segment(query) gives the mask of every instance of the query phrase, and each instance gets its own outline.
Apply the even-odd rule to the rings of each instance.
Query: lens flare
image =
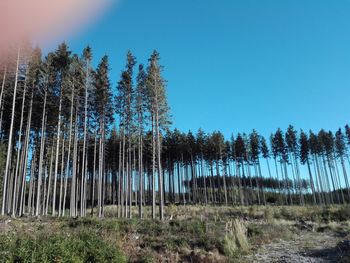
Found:
[[[10,46],[12,46],[19,41],[26,39],[38,39],[48,41],[59,36],[64,36],[68,33],[74,32],[82,26],[90,22],[105,10],[106,8],[114,0],[0,0],[0,30],[1,34],[0,43],[0,52],[4,52]]]

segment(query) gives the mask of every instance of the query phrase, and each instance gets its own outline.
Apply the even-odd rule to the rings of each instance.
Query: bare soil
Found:
[[[349,255],[350,249],[350,236],[346,234],[330,230],[322,231],[317,231],[306,229],[301,231],[290,240],[276,240],[269,244],[261,245],[258,247],[253,248],[252,253],[245,258],[247,262],[262,262],[270,263],[275,262],[292,263],[296,262],[301,263],[346,262],[350,262],[346,257]]]

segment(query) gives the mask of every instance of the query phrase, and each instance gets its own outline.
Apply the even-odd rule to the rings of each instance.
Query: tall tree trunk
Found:
[[[311,170],[310,165],[309,159],[307,159],[307,163],[308,171],[310,180],[311,190],[312,188],[313,204],[316,205],[317,203],[316,199],[315,188],[314,183]]]
[[[327,170],[327,166],[326,161],[323,154],[321,154],[321,156],[323,163],[323,170],[324,174],[327,187],[328,192],[327,194],[329,197],[331,205],[332,204],[334,204],[334,201],[332,192],[329,179]]]
[[[139,129],[140,131],[139,136],[139,140],[138,159],[139,179],[139,216],[142,220],[143,216],[143,145],[142,130],[141,125],[140,123]]]
[[[52,173],[54,154],[54,147],[53,142],[51,148],[50,163],[49,170],[48,185],[47,196],[45,212],[45,216],[49,215],[48,214],[49,203],[50,199],[51,185],[52,177]]]
[[[14,176],[13,198],[12,207],[12,215],[14,218],[16,211],[16,207],[18,198],[17,193],[17,187],[18,177],[19,179],[18,173],[20,158],[21,153],[22,149],[22,134],[23,124],[24,114],[25,102],[27,85],[26,84],[26,78],[25,80],[24,88],[23,92],[22,97],[23,95],[22,102],[21,117],[20,124],[19,135],[17,151],[16,166]]]
[[[7,189],[8,187],[7,183],[9,175],[10,164],[12,148],[12,141],[14,124],[15,110],[16,98],[18,82],[19,69],[20,49],[21,48],[18,48],[17,57],[16,69],[15,82],[13,93],[12,109],[11,122],[9,135],[6,162],[4,177],[3,186],[3,193],[2,204],[1,215],[5,215],[5,208],[7,204],[6,203]]]
[[[84,189],[84,184],[86,180],[86,171],[85,167],[86,155],[86,147],[87,129],[88,109],[88,82],[89,70],[89,66],[87,66],[86,78],[85,89],[85,93],[84,112],[84,127],[83,144],[82,163],[82,173],[81,188]],[[83,216],[84,212],[83,214],[84,205],[86,201],[84,195],[83,196],[84,191],[82,189],[81,194],[81,203],[80,212]]]
[[[71,184],[70,204],[70,215],[74,217],[78,216],[77,215],[76,199],[77,199],[76,193],[77,181],[77,161],[78,141],[78,135],[77,120],[75,117],[74,130],[74,136],[73,155],[73,159]],[[76,118],[77,114],[77,112],[75,116]]]
[[[123,218],[126,217],[126,208],[127,198],[126,189],[127,185],[126,182],[125,163],[125,129],[123,125],[122,128],[122,167],[122,171],[121,190],[121,202],[122,208],[121,206],[122,212],[122,216]]]
[[[47,96],[47,92],[45,89],[44,99],[44,103],[42,115],[42,120],[41,135],[40,152],[39,163],[38,182],[37,192],[36,209],[35,215],[37,216],[41,213],[40,211],[40,207],[41,199],[40,201],[41,194],[42,172],[43,160],[45,145],[45,137],[46,131],[45,133],[46,121],[45,123],[46,117],[46,108]]]
[[[132,159],[131,139],[131,135],[129,131],[128,134],[128,148],[127,152],[128,156],[127,157],[128,161],[127,165],[128,171],[128,197],[129,205],[128,214],[128,218],[131,219],[132,198],[132,190],[133,192],[132,185]]]
[[[348,178],[347,173],[345,166],[344,160],[343,156],[340,157],[342,169],[343,171],[343,175],[345,183],[347,189],[348,199],[350,202],[350,187]]]
[[[117,202],[117,217],[119,218],[121,217],[122,201],[121,203],[122,195],[122,188],[123,190],[122,182],[123,178],[122,177],[122,142],[121,129],[120,127],[119,145],[118,165],[118,188],[117,197],[118,195]]]
[[[65,216],[66,199],[67,195],[68,179],[68,177],[70,173],[70,165],[71,147],[72,137],[73,127],[73,123],[74,101],[74,88],[72,89],[71,102],[70,115],[69,132],[68,151],[67,161],[66,164],[66,168],[64,184],[63,204],[63,209],[62,216]]]
[[[226,182],[226,165],[222,158],[221,153],[221,149],[220,151],[220,160],[222,164],[223,178],[223,185],[224,191],[225,205],[228,205],[227,187]]]
[[[202,152],[201,154],[201,165],[202,175],[204,187],[204,197],[205,205],[209,204],[208,203],[207,188],[206,181],[206,177],[204,171],[205,170],[204,165],[204,157]]]
[[[61,125],[61,121],[62,101],[62,96],[63,98],[62,90],[62,86],[61,88],[60,94],[59,105],[57,131],[56,151],[55,167],[54,174],[53,196],[52,203],[52,215],[55,216],[56,214],[56,194],[57,182],[59,159],[59,151],[60,141]]]
[[[1,110],[0,117],[0,129],[1,143],[2,141],[2,127],[3,113],[4,105],[3,101],[5,85],[7,76],[7,64],[4,69],[4,71],[3,75],[1,88],[0,95],[0,112]]]
[[[265,189],[263,183],[263,178],[261,168],[260,162],[259,159],[257,163],[258,167],[259,177],[261,181],[261,182],[260,186],[262,191],[263,201],[263,202],[266,207],[267,202],[266,201]],[[269,165],[268,168],[269,170]]]
[[[102,120],[102,123],[100,125],[100,136],[99,155],[99,169],[98,188],[98,217],[102,217],[103,195],[102,189],[103,183],[103,171],[104,153],[103,149],[104,139],[104,124]],[[102,119],[104,118],[103,116]]]
[[[324,186],[320,171],[320,169],[317,157],[314,153],[313,157],[313,161],[316,175],[316,178],[318,178],[320,192],[321,199],[321,203],[322,205],[326,203],[327,201],[325,195]]]
[[[96,161],[97,143],[97,131],[95,131],[94,148],[93,172],[92,175],[92,183],[91,192],[92,190],[91,197],[91,216],[93,216],[95,203],[95,190],[96,166]]]
[[[65,140],[63,136],[62,140],[61,157],[61,161],[60,178],[60,182],[59,201],[59,205],[58,216],[62,216],[62,208],[65,209],[62,207],[63,185],[64,179],[63,177],[65,172],[64,169],[64,163],[65,150],[64,152],[65,146]]]
[[[35,166],[36,152],[34,148],[33,155],[31,162],[30,176],[28,200],[28,213],[29,215],[33,215],[32,207],[33,199],[33,192],[35,182],[34,181],[34,174]]]
[[[156,192],[155,185],[156,187],[155,180],[155,164],[156,166],[155,159],[156,154],[155,149],[155,123],[153,113],[152,115],[152,137],[152,218],[155,219],[156,215]]]
[[[5,66],[3,74],[2,82],[1,86],[0,97],[0,108],[4,107],[3,106],[3,98],[5,86],[7,75],[7,66]]]

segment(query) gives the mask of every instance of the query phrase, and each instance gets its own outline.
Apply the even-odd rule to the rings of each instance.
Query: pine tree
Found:
[[[339,130],[335,133],[335,145],[336,157],[340,159],[341,165],[342,167],[344,180],[346,187],[348,195],[348,200],[350,200],[350,187],[346,169],[344,159],[345,153],[346,155],[346,150],[345,137],[341,129],[337,129]]]
[[[329,189],[333,193],[330,193],[331,199],[331,201],[334,200],[332,196],[334,195],[337,203],[340,203],[340,198],[339,194],[337,190],[337,184],[332,164],[333,159],[334,147],[334,139],[333,134],[322,129],[318,134],[318,138],[322,148],[322,152],[321,155],[323,162],[325,174],[326,178],[328,178],[328,172],[330,177],[333,190],[332,191],[330,186]],[[327,169],[328,167],[328,171],[327,173]]]
[[[260,144],[260,137],[257,132],[254,129],[253,131],[250,135],[250,139],[249,137],[250,142],[251,156],[256,175],[259,179],[260,180],[256,180],[258,190],[259,192],[261,187],[261,189],[263,200],[264,205],[266,205],[266,201],[265,192],[264,186],[262,185],[263,181],[260,163],[260,155],[261,151]],[[259,185],[258,181],[262,182]]]
[[[152,126],[153,150],[152,148],[153,162],[153,188],[155,185],[155,156],[157,156],[158,185],[159,199],[159,205],[160,219],[163,220],[164,218],[164,206],[163,183],[163,175],[161,157],[161,129],[167,128],[169,121],[169,114],[168,116],[169,108],[167,102],[165,88],[165,82],[161,75],[162,68],[159,64],[159,53],[156,51],[154,51],[151,56],[149,60],[149,65],[147,71],[147,83],[148,109],[151,115]],[[155,213],[154,209],[155,205],[155,189],[153,189],[153,204],[152,215],[154,219]]]
[[[316,191],[314,182],[310,166],[309,155],[310,150],[309,149],[309,141],[307,135],[302,131],[301,130],[300,137],[300,142],[299,140],[300,146],[300,160],[302,164],[307,164],[308,171],[309,175],[310,182],[313,198],[313,202],[316,206],[317,201],[316,200],[316,195],[315,193]],[[320,195],[319,198],[320,200]]]
[[[131,219],[132,192],[133,191],[132,180],[131,158],[132,150],[132,139],[134,127],[134,106],[135,93],[133,83],[133,70],[136,63],[135,58],[129,50],[127,56],[127,60],[125,69],[121,75],[121,79],[118,84],[117,88],[118,92],[117,101],[117,112],[120,116],[121,125],[123,137],[123,148],[122,152],[123,156],[123,166],[126,165],[126,169],[125,180],[126,184],[125,203],[125,216]],[[126,152],[124,149],[126,144]],[[122,168],[123,172],[124,174],[124,168]],[[125,153],[127,155],[124,157]],[[127,142],[124,141],[127,139]],[[124,161],[126,158],[126,162]]]
[[[297,159],[299,147],[297,137],[297,132],[292,125],[289,125],[289,126],[285,135],[286,144],[289,157],[291,161],[292,171],[295,187],[297,187],[298,188],[300,204],[303,205],[305,203],[303,194],[302,193],[302,185],[301,180],[300,171],[298,163],[298,159]]]
[[[246,180],[245,176],[244,163],[246,159],[246,152],[247,152],[245,143],[243,138],[241,134],[239,132],[236,138],[234,146],[235,158],[237,161],[237,172],[240,191],[240,197],[241,205],[245,205],[246,203],[246,198],[244,197],[244,193],[242,187],[243,187],[244,187],[245,192],[246,190],[246,186],[245,184]],[[240,167],[242,171],[242,178],[240,175]],[[243,181],[243,186],[242,185],[242,183],[241,178]]]
[[[286,190],[289,197],[289,201],[291,205],[293,204],[293,200],[292,195],[290,191],[291,186],[290,183],[288,176],[287,165],[289,160],[286,146],[284,137],[282,132],[281,129],[278,129],[275,134],[273,138],[273,147],[279,157],[279,161],[281,166],[281,171],[282,177],[284,184],[284,189]]]
[[[138,159],[139,193],[139,217],[143,219],[143,197],[144,187],[143,183],[144,179],[143,176],[144,172],[143,163],[143,140],[145,120],[146,94],[147,90],[146,89],[146,80],[147,76],[143,66],[144,65],[140,64],[138,69],[137,82],[136,92],[135,107],[135,111],[137,114],[137,119],[138,141]]]
[[[89,114],[88,116],[89,104],[89,95],[91,91],[91,84],[92,79],[91,74],[91,70],[92,52],[89,46],[84,49],[83,54],[83,58],[85,71],[84,96],[84,117],[83,115],[84,123],[83,147],[82,158],[82,165],[81,196],[81,203],[80,214],[85,215],[86,194],[87,182],[87,157],[86,150],[87,150],[88,122]]]
[[[266,159],[266,162],[268,170],[269,177],[271,182],[271,186],[268,187],[274,188],[272,189],[275,190],[274,186],[272,182],[273,182],[272,174],[271,172],[269,160],[270,158],[270,151],[267,144],[266,140],[262,135],[260,138],[260,147],[262,155],[263,158]]]
[[[108,74],[109,70],[108,57],[104,56],[101,61],[96,70],[94,83],[95,89],[95,106],[99,121],[99,147],[98,184],[98,216],[101,217],[103,216],[103,209],[104,203],[103,190],[102,188],[105,181],[105,144],[106,134],[110,124],[113,120],[112,101],[112,94],[110,82]]]
[[[316,176],[318,183],[318,187],[321,193],[321,200],[322,204],[330,204],[330,195],[326,193],[328,189],[329,192],[330,190],[329,185],[328,178],[324,175],[322,167],[322,163],[320,159],[321,158],[322,148],[321,144],[317,135],[310,131],[309,134],[309,144],[310,152],[313,158],[313,160]]]
[[[55,52],[54,59],[53,63],[57,73],[55,81],[56,81],[57,92],[59,95],[58,118],[57,126],[56,147],[56,152],[55,163],[54,174],[53,195],[52,204],[52,215],[55,216],[56,214],[56,200],[57,182],[59,162],[59,153],[61,136],[62,114],[62,110],[64,91],[65,84],[64,84],[67,74],[69,66],[70,60],[70,56],[71,52],[68,49],[67,43],[62,43]]]
[[[200,166],[201,174],[203,182],[204,200],[205,205],[209,204],[208,203],[208,199],[207,186],[205,170],[204,159],[205,143],[207,139],[207,135],[205,133],[202,129],[199,129],[196,136],[196,144],[198,145],[199,157]]]
[[[16,63],[15,84],[14,82],[13,95],[12,105],[11,122],[9,136],[8,142],[8,146],[6,159],[6,163],[4,176],[3,187],[3,193],[2,202],[1,215],[5,215],[5,211],[7,203],[6,202],[7,198],[8,183],[10,175],[10,167],[13,138],[13,130],[15,114],[16,99],[18,83],[19,70],[20,58],[20,48],[18,48]]]

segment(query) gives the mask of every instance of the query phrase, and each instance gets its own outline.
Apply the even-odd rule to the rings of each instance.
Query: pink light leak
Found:
[[[24,39],[39,39],[45,42],[49,41],[73,32],[86,23],[90,22],[100,14],[113,0],[0,0],[0,30],[1,34],[0,41],[0,56],[7,48]]]

